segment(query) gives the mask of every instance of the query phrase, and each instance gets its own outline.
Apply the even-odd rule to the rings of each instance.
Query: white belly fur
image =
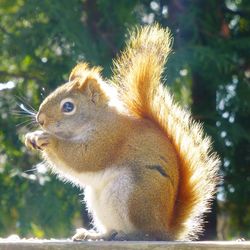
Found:
[[[132,224],[129,220],[128,209],[128,200],[133,189],[132,184],[131,176],[128,170],[126,169],[109,168],[97,177],[96,181],[90,185],[86,186],[85,191],[85,199],[89,212],[93,215],[93,219],[94,225],[97,231],[105,233],[114,230],[126,232],[131,232],[135,229]]]
[[[88,210],[92,215],[95,229],[99,232],[102,233],[108,232],[112,230],[122,231],[125,233],[133,232],[134,230],[133,224],[129,221],[128,208],[128,201],[133,188],[132,176],[129,169],[123,168],[111,167],[102,171],[97,172],[81,173],[76,172],[66,166],[62,163],[52,163],[52,170],[58,174],[60,179],[66,180],[72,182],[73,184],[85,189],[85,200]]]

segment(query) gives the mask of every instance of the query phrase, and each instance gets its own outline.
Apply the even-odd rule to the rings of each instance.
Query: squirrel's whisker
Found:
[[[37,113],[37,110],[28,103],[24,98],[25,97],[20,96],[16,96],[17,99],[22,103],[23,103],[31,109],[33,113]],[[28,110],[27,107],[26,109]]]
[[[25,124],[26,122],[28,124],[32,121],[28,120],[26,120],[20,123],[16,124],[16,127],[18,127]]]
[[[16,116],[24,117],[28,117],[32,118],[35,116],[32,114],[26,114],[28,113],[24,111],[20,111],[14,110],[10,112],[12,114]]]
[[[22,104],[18,104],[18,105],[21,109],[27,113],[32,115],[35,116],[36,114],[36,113],[31,111],[24,106],[24,104],[20,103]]]
[[[30,121],[31,120],[26,120],[16,125],[16,127],[25,126],[31,125],[32,124],[36,124],[36,122],[34,120]]]
[[[33,168],[23,171],[24,173],[35,172],[36,171],[36,167],[33,167]]]

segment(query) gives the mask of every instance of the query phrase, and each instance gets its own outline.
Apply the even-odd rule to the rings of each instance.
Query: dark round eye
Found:
[[[71,102],[68,101],[66,102],[62,105],[62,111],[66,113],[72,112],[74,109],[74,104]]]

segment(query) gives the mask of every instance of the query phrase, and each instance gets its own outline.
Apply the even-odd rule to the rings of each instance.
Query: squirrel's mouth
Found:
[[[65,131],[57,131],[51,134],[53,134],[53,135],[60,139],[65,139],[63,140],[67,139],[71,139],[73,136],[72,132],[68,131],[67,132],[66,134]]]

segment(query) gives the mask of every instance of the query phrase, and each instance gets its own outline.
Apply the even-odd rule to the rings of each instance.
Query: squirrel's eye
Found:
[[[64,113],[65,112],[69,112],[73,111],[74,107],[74,104],[71,102],[65,102],[62,107]]]
[[[68,114],[73,114],[75,110],[75,106],[73,102],[74,101],[69,100],[69,98],[67,98],[61,102],[61,109],[63,113]]]

